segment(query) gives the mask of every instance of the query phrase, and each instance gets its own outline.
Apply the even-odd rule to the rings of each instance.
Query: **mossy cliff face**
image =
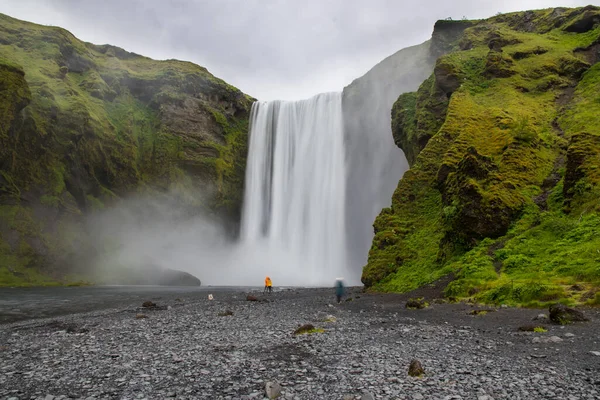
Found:
[[[55,239],[66,235],[66,226],[88,212],[106,207],[129,195],[169,193],[184,206],[214,215],[235,225],[240,213],[247,146],[248,117],[252,99],[197,65],[174,60],[156,61],[108,45],[98,46],[82,42],[63,29],[30,24],[0,14],[0,284],[39,283],[42,275],[58,278],[64,277],[69,249]]]
[[[469,21],[452,22],[440,21],[435,26],[431,39],[419,45],[403,49],[388,57],[375,66],[363,76],[355,80],[343,90],[343,112],[347,154],[347,159],[351,161],[348,166],[348,178],[346,188],[346,224],[349,262],[351,268],[364,265],[373,235],[371,225],[380,209],[388,204],[396,184],[408,167],[407,163],[400,150],[393,145],[390,127],[391,119],[390,111],[399,93],[416,91],[420,83],[433,72],[436,58],[451,51],[465,29],[473,24]],[[410,161],[412,156],[409,146],[401,146]],[[395,136],[395,140],[404,140]]]
[[[600,301],[600,257],[597,251],[600,246],[600,95],[600,8],[589,6],[581,9],[553,9],[506,14],[472,23],[453,43],[453,51],[438,58],[433,74],[415,92],[400,95],[392,111],[392,129],[395,141],[404,151],[411,166],[405,174],[392,198],[392,207],[383,210],[374,223],[375,236],[362,277],[364,283],[375,290],[408,291],[452,272],[456,279],[446,288],[446,295],[456,297],[473,297],[478,301],[521,304],[539,304],[560,299],[592,303]]]

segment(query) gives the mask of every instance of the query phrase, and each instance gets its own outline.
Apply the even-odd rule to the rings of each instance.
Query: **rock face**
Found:
[[[400,94],[392,110],[392,129],[394,141],[404,152],[411,167],[404,175],[392,197],[391,207],[384,208],[374,223],[374,238],[361,279],[366,286],[386,291],[408,291],[451,273],[457,278],[446,287],[446,296],[473,297],[486,303],[543,304],[569,297],[592,304],[599,300],[564,287],[561,279],[581,280],[592,293],[600,277],[596,266],[595,255],[585,249],[600,245],[600,239],[593,234],[600,226],[600,208],[597,199],[600,194],[600,171],[598,163],[600,125],[596,113],[599,100],[600,68],[597,57],[600,7],[589,6],[581,9],[551,9],[507,14],[480,21],[468,21],[454,28],[446,41],[443,31],[433,36],[448,49],[439,53],[432,72],[416,91]]]
[[[406,146],[400,146],[402,151],[393,145],[390,125],[391,121],[390,110],[399,93],[416,91],[420,83],[430,75],[434,69],[436,58],[450,51],[464,29],[473,23],[467,22],[440,21],[435,25],[431,40],[418,45],[403,49],[382,61],[361,77],[353,81],[343,92],[343,113],[348,159],[353,160],[349,167],[347,189],[346,220],[350,263],[359,267],[365,264],[370,242],[373,235],[371,228],[373,220],[381,208],[387,206],[394,187],[408,166],[402,152],[403,150],[410,164],[414,152]],[[393,139],[398,140],[395,134]]]
[[[248,115],[252,99],[199,66],[177,60],[157,61],[108,45],[98,46],[82,42],[63,29],[30,24],[0,14],[0,198],[0,258],[4,261],[0,267],[0,284],[41,283],[49,277],[59,278],[65,275],[71,249],[56,240],[67,235],[65,226],[87,214],[115,203],[126,196],[159,193],[173,197],[184,207],[209,212],[229,224],[233,233],[240,213],[247,146]],[[5,264],[26,278],[4,271]]]

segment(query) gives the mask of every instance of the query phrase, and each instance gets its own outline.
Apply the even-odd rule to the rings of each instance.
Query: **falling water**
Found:
[[[346,276],[345,203],[346,186],[345,156],[341,100],[341,93],[325,93],[303,101],[275,101],[255,103],[252,108],[249,152],[247,168],[244,206],[242,224],[242,242],[244,247],[254,249],[254,258],[245,261],[253,264],[252,268],[272,277],[275,284],[292,285],[331,285],[336,277],[343,276],[349,281],[353,277]]]

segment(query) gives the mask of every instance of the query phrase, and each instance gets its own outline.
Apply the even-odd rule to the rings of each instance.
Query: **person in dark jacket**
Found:
[[[337,303],[340,303],[343,295],[344,295],[345,291],[344,285],[343,282],[343,278],[337,278],[335,284],[335,294],[336,292]]]

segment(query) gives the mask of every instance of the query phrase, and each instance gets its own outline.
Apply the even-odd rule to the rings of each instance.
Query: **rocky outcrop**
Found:
[[[399,93],[415,91],[419,88],[419,84],[432,73],[438,57],[457,47],[460,34],[473,23],[469,21],[440,21],[435,25],[431,40],[418,45],[403,49],[382,61],[361,77],[353,81],[343,92],[343,112],[347,151],[350,161],[346,200],[348,250],[351,265],[356,268],[365,264],[370,241],[373,235],[371,228],[372,222],[379,210],[389,204],[389,199],[396,184],[408,167],[406,160],[410,164],[420,149],[400,144],[402,135],[397,133],[403,123],[396,120],[405,118],[401,114],[405,106],[399,106],[389,114]],[[435,123],[425,116],[418,123],[419,129],[414,132],[418,142],[424,145],[429,137],[421,125]],[[431,109],[439,109],[439,113],[443,114],[444,104],[430,104]],[[405,154],[406,159],[392,142],[391,132],[395,132],[393,138]],[[411,123],[406,116],[407,130]],[[444,96],[441,103],[448,101]],[[392,120],[394,125],[390,131]]]
[[[392,132],[395,143],[404,150],[411,167],[400,180],[389,208],[384,208],[374,223],[375,235],[362,278],[366,286],[385,291],[408,291],[451,273],[457,278],[446,287],[446,295],[454,297],[472,297],[485,303],[542,304],[564,298],[592,304],[596,301],[564,286],[562,282],[575,280],[594,287],[600,279],[594,255],[584,249],[600,245],[600,240],[591,233],[600,228],[600,176],[597,155],[599,151],[597,109],[600,66],[595,55],[600,27],[596,21],[597,6],[578,9],[561,8],[499,15],[490,19],[466,23],[448,39],[452,51],[438,58],[432,73],[415,92],[400,94],[393,108]]]
[[[248,114],[253,99],[212,75],[204,68],[191,63],[173,60],[157,61],[108,45],[98,46],[82,42],[63,29],[32,24],[0,15],[0,33],[3,45],[0,50],[0,246],[0,284],[18,284],[16,277],[2,269],[7,266],[26,276],[25,283],[40,284],[49,276],[57,279],[65,276],[73,248],[82,246],[83,231],[75,235],[76,242],[63,243],[56,239],[74,234],[64,230],[85,215],[111,205],[128,196],[158,193],[172,197],[183,207],[210,214],[224,222],[234,234],[240,215],[247,145]]]

